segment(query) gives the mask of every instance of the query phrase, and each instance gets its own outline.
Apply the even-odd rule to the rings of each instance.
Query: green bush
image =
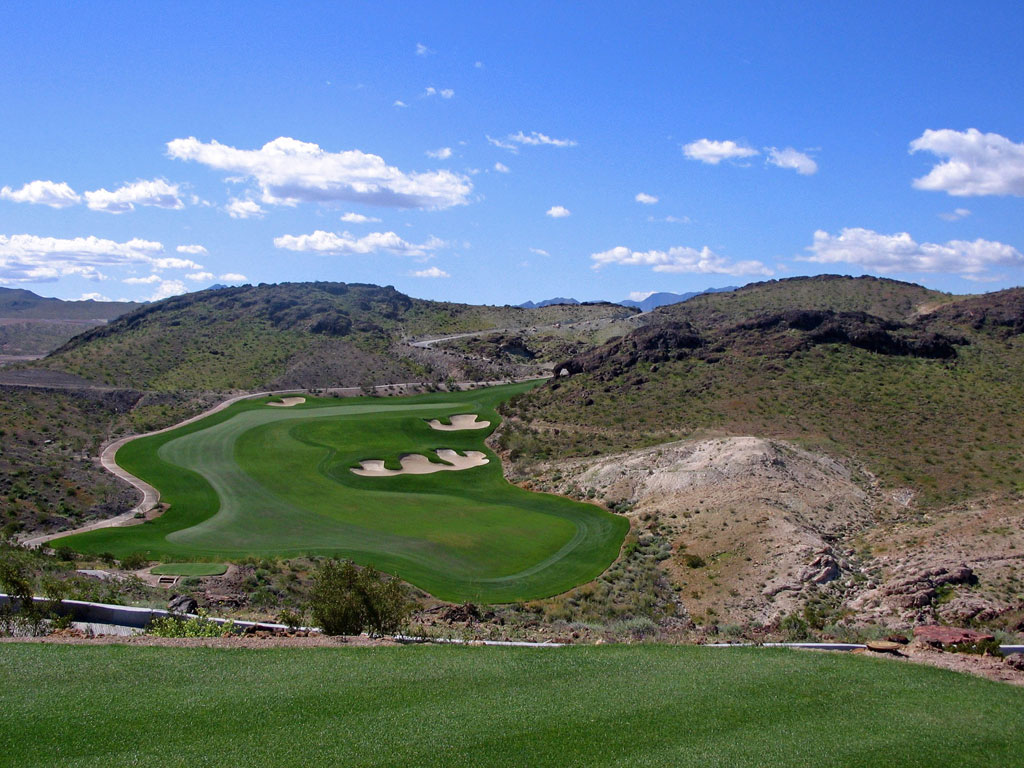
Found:
[[[122,568],[126,570],[137,570],[146,566],[150,561],[141,553],[136,552],[128,555],[121,559],[120,563]]]
[[[200,611],[197,616],[185,619],[174,616],[167,616],[154,619],[147,628],[147,633],[157,637],[180,638],[213,637],[227,637],[234,634],[234,621],[229,621],[223,624],[219,624],[209,619],[204,611]]]
[[[300,628],[303,623],[303,615],[297,611],[286,608],[280,611],[278,615],[278,622],[285,625],[290,631],[294,631]]]
[[[987,655],[1001,658],[1003,655],[999,642],[995,639],[988,639],[975,642],[967,642],[949,645],[946,650],[957,653],[961,653],[977,655]]]
[[[310,599],[310,607],[314,623],[330,635],[354,635],[366,630],[373,634],[393,633],[398,631],[413,607],[406,598],[398,579],[385,577],[372,568],[358,568],[350,561],[339,561],[331,559],[324,562],[316,572]]]
[[[698,555],[684,552],[680,553],[680,557],[686,566],[692,569],[696,569],[704,567],[706,565],[706,561]]]

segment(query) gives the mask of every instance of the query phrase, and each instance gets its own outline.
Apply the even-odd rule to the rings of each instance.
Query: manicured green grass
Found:
[[[222,563],[166,563],[152,568],[151,573],[155,575],[166,575],[196,577],[223,575],[227,570],[227,565]]]
[[[22,766],[192,766],[225,764],[343,766],[776,766],[903,766],[1020,766],[1024,748],[1024,690],[933,668],[854,656],[764,649],[720,649],[649,646],[548,649],[425,647],[361,649],[220,650],[118,646],[81,647],[0,644],[0,752],[6,764]]]
[[[533,385],[519,384],[460,393],[442,393],[406,398],[307,399],[306,403],[288,408],[267,407],[265,399],[246,401],[178,430],[130,442],[116,454],[119,465],[157,487],[171,508],[159,518],[137,526],[104,529],[64,538],[57,545],[92,553],[145,552],[151,558],[228,558],[249,555],[338,555],[394,573],[441,598],[495,603],[555,595],[598,576],[617,556],[629,522],[592,505],[519,489],[505,481],[498,458],[484,446],[484,439],[499,421],[495,405]],[[349,470],[363,459],[382,459],[395,468],[402,454],[419,453],[430,456],[439,448],[485,451],[491,463],[463,471],[389,477],[359,477]],[[425,420],[472,412],[492,425],[490,429],[440,432],[429,427]]]

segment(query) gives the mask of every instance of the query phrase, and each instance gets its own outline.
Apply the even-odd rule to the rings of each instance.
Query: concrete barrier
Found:
[[[79,622],[144,629],[153,619],[173,615],[183,616],[161,609],[114,605],[64,599],[54,610],[59,616],[70,615],[74,621]],[[791,643],[710,643],[702,646],[712,648],[764,647],[775,647],[831,651],[850,651],[866,648],[864,644],[848,643],[828,643],[795,642]],[[396,635],[394,639],[400,642],[411,643],[429,642],[451,644],[478,644],[496,646],[535,647],[566,647],[559,643],[543,642],[466,640],[453,638],[425,638],[414,636]],[[240,630],[248,629],[285,630],[288,626],[274,623],[234,620],[216,617],[205,617],[208,621],[222,625],[230,622]],[[1003,654],[1024,654],[1024,645],[1009,644],[999,646]],[[0,593],[0,607],[10,604],[13,600],[8,595]],[[47,606],[52,601],[36,596],[35,603]],[[319,632],[319,628],[301,627],[303,631]],[[192,618],[194,614],[183,615]]]
[[[192,619],[196,614],[175,614],[163,609],[115,605],[73,600],[64,600],[54,607],[54,612],[60,616],[70,616],[75,622],[121,626],[142,630],[155,619],[173,615]],[[242,621],[216,617],[205,617],[208,621],[221,625],[232,623],[238,629],[249,629],[284,630],[289,628],[285,625],[265,622]],[[12,603],[12,598],[5,594],[0,594],[0,607]],[[34,600],[38,605],[45,606],[50,605],[51,601],[37,596]],[[318,629],[303,627],[307,631],[319,631]]]

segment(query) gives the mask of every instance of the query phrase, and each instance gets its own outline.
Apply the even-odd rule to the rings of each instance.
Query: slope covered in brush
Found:
[[[445,375],[399,342],[407,338],[512,326],[564,322],[628,310],[607,305],[529,309],[467,305],[414,299],[388,286],[318,282],[224,288],[175,297],[144,307],[71,340],[45,360],[45,365],[108,384],[143,389],[222,389],[288,386],[343,386],[436,379]]]

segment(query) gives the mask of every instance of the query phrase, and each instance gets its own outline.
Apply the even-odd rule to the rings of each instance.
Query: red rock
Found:
[[[993,635],[972,630],[938,625],[924,625],[914,628],[914,636],[923,642],[935,645],[949,645],[963,643],[977,643],[994,639]]]

